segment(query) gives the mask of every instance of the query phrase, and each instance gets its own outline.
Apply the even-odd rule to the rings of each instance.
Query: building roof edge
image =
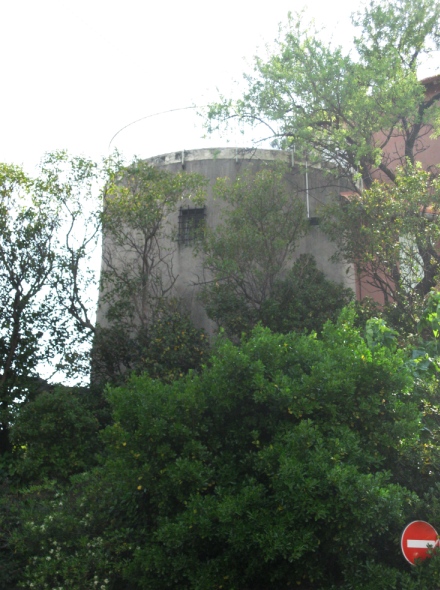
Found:
[[[144,160],[156,166],[192,161],[209,160],[228,160],[232,159],[241,160],[253,160],[278,161],[283,160],[288,161],[291,157],[291,153],[283,150],[268,149],[219,147],[220,148],[206,148],[176,151],[147,158]]]

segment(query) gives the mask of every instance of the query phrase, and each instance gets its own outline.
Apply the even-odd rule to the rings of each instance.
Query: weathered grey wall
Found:
[[[209,227],[214,227],[220,222],[222,204],[213,198],[212,187],[218,178],[227,177],[234,181],[243,169],[250,167],[256,171],[266,162],[285,161],[290,165],[290,172],[286,176],[286,183],[292,187],[292,192],[304,200],[305,205],[308,197],[310,218],[316,218],[319,214],[319,207],[343,190],[337,183],[329,188],[329,180],[320,168],[307,166],[307,184],[304,166],[293,162],[291,153],[275,150],[221,148],[217,149],[190,150],[183,152],[175,152],[155,157],[146,161],[152,165],[171,172],[179,172],[183,170],[205,176],[209,180],[206,198],[206,222]],[[178,277],[175,286],[175,295],[183,299],[185,307],[189,310],[196,326],[202,327],[211,334],[216,327],[209,321],[203,308],[197,299],[198,283],[210,277],[203,276],[202,259],[194,255],[192,247],[179,245],[173,257],[173,271]],[[298,255],[306,253],[314,256],[320,269],[332,280],[341,283],[354,289],[354,282],[346,273],[346,266],[332,263],[329,259],[334,251],[334,247],[320,230],[319,225],[312,225],[308,234],[301,240],[297,251]],[[178,226],[179,210],[168,218],[173,225]],[[98,312],[98,321],[103,321],[102,312]],[[183,201],[182,206],[191,206],[189,202]]]

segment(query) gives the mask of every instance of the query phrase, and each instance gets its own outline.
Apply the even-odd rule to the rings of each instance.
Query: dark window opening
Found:
[[[178,239],[179,245],[188,245],[193,244],[196,240],[200,238],[202,229],[203,229],[205,220],[205,207],[197,208],[188,209],[180,208],[179,219],[179,224]]]

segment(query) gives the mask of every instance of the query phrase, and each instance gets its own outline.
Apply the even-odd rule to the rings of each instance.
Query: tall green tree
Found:
[[[301,239],[309,229],[303,200],[289,181],[289,169],[282,165],[267,165],[258,171],[247,170],[233,182],[228,179],[219,179],[214,187],[214,196],[222,202],[221,222],[214,228],[206,230],[205,237],[201,247],[205,256],[203,261],[206,281],[202,289],[201,298],[210,317],[232,337],[240,337],[242,331],[249,332],[259,321],[275,330],[285,332],[295,329],[320,329],[326,320],[334,316],[350,299],[349,291],[325,279],[310,256],[305,256],[295,261],[295,252]]]
[[[98,238],[99,221],[97,206],[93,207],[98,172],[95,164],[83,158],[70,158],[66,153],[60,152],[48,156],[43,162],[38,176],[34,178],[26,174],[21,168],[4,164],[0,164],[0,454],[10,450],[9,428],[19,404],[41,388],[40,372],[61,371],[72,376],[87,370],[86,353],[93,327],[92,313],[87,289],[92,279],[91,272],[87,265]],[[89,201],[90,210],[85,210],[84,201]]]
[[[46,480],[51,480],[66,484],[71,475],[85,471],[96,463],[96,455],[100,446],[98,435],[99,423],[88,404],[85,390],[55,386],[53,390],[40,393],[36,398],[23,405],[14,420],[11,430],[11,438],[19,456],[14,465],[14,479],[29,484],[39,484]]]
[[[351,53],[322,41],[315,29],[305,27],[300,18],[290,16],[271,55],[255,58],[254,72],[246,76],[247,88],[241,99],[235,102],[225,99],[211,106],[208,115],[208,125],[218,125],[234,116],[256,125],[265,124],[275,145],[287,149],[295,149],[303,159],[321,164],[328,173],[348,180],[356,196],[342,206],[339,202],[327,215],[326,231],[337,245],[339,261],[346,262],[368,286],[369,293],[377,294],[394,315],[392,320],[412,331],[423,306],[423,297],[438,283],[438,183],[414,167],[418,158],[438,131],[440,93],[438,84],[425,85],[417,79],[418,67],[430,52],[440,47],[440,2],[427,0],[416,3],[407,0],[371,1],[351,19],[356,28]],[[438,162],[432,161],[429,171],[435,176]],[[389,186],[373,184],[373,179],[378,179]]]
[[[416,3],[409,0],[372,1],[351,18],[358,31],[350,53],[321,41],[316,30],[303,24],[300,17],[290,16],[271,54],[255,58],[253,73],[245,75],[247,89],[240,100],[233,101],[225,97],[208,109],[208,127],[213,128],[235,118],[265,128],[264,136],[272,139],[275,146],[287,149],[296,149],[303,158],[325,164],[335,173],[350,180],[354,190],[371,186],[373,174],[378,171],[388,180],[394,182],[396,164],[414,163],[418,153],[425,149],[431,132],[431,125],[438,121],[439,91],[427,95],[425,86],[417,80],[417,67],[426,55],[440,46],[440,3],[436,0],[422,0]]]
[[[288,186],[286,179],[287,168],[283,166],[268,166],[255,173],[250,170],[246,171],[232,183],[228,178],[218,180],[214,188],[215,196],[223,201],[224,207],[221,224],[212,230],[208,229],[204,246],[206,257],[204,261],[205,268],[214,275],[216,279],[230,284],[235,291],[241,295],[250,306],[259,307],[272,291],[275,282],[287,269],[300,238],[305,234],[308,227],[303,200]]]
[[[163,362],[168,351],[170,374],[178,370],[178,363],[171,362],[172,352],[179,350],[183,361],[183,348],[192,341],[195,350],[187,350],[189,358],[204,350],[203,335],[191,327],[190,322],[176,297],[174,287],[177,277],[173,264],[173,256],[177,249],[177,225],[169,218],[187,198],[198,204],[203,203],[206,181],[201,175],[184,173],[173,174],[154,167],[142,160],[135,160],[131,165],[122,168],[110,179],[105,189],[102,218],[103,240],[99,322],[95,337],[94,356],[94,374],[97,379],[119,379],[129,370],[155,366],[161,376],[167,372]],[[160,323],[168,338],[158,339],[157,329]],[[177,337],[185,333],[185,346]],[[174,335],[166,329],[171,323],[174,327]],[[190,331],[194,338],[187,339]]]
[[[292,331],[315,331],[319,333],[327,320],[336,320],[343,307],[353,299],[353,290],[331,281],[319,270],[313,257],[306,255],[301,255],[286,272],[284,276],[276,280],[269,295],[258,308],[250,307],[243,296],[236,292],[230,284],[217,281],[209,284],[203,289],[201,297],[209,317],[232,339],[239,339],[243,333],[249,333],[259,323],[276,332],[285,333]]]
[[[394,184],[374,182],[370,189],[364,190],[361,196],[353,196],[343,204],[339,202],[324,210],[322,227],[337,247],[335,258],[345,261],[355,268],[370,294],[379,294],[390,321],[410,332],[414,332],[423,309],[425,296],[433,289],[437,288],[440,277],[440,255],[438,247],[440,239],[440,182],[438,178],[434,178],[420,167],[408,165],[396,170]]]

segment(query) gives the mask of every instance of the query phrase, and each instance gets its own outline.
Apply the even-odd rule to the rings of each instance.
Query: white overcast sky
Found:
[[[0,99],[0,161],[24,165],[29,170],[38,163],[44,152],[65,148],[73,154],[83,154],[97,159],[109,153],[109,142],[118,131],[130,122],[162,111],[206,104],[217,96],[216,86],[225,94],[249,67],[253,55],[276,38],[279,23],[285,21],[288,10],[296,12],[304,6],[303,0],[274,0],[259,3],[254,0],[224,0],[217,2],[194,0],[126,0],[122,3],[111,0],[3,0],[0,7],[1,90]],[[226,145],[226,138],[203,139],[202,121],[191,111],[182,111],[148,118],[120,132],[111,145],[128,157],[135,155],[146,157],[181,149],[194,149],[210,145]],[[308,0],[307,13],[327,29],[337,43],[351,38],[349,14],[360,5],[359,0],[331,2],[327,0]],[[425,76],[436,73],[434,62],[421,73]]]

